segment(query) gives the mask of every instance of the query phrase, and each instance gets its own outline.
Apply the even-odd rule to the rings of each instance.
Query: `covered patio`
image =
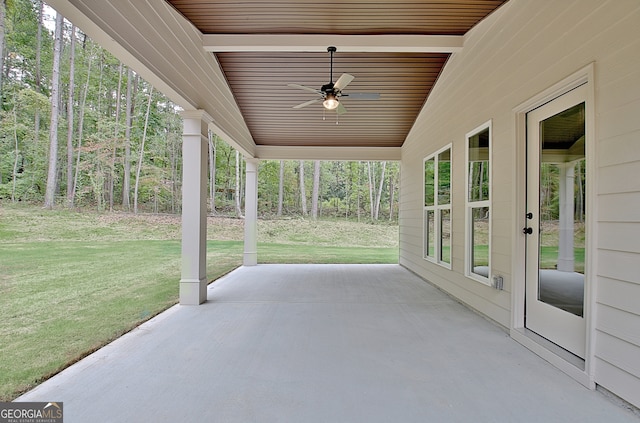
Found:
[[[49,0],[53,7],[184,109],[181,305],[38,388],[22,399],[60,399],[80,422],[97,415],[103,420],[184,421],[328,421],[523,421],[622,421],[636,418],[579,385],[605,389],[636,406],[640,405],[638,238],[640,199],[637,113],[640,109],[638,3],[634,0],[543,2],[528,0],[359,1],[318,3],[313,0],[244,2],[192,0]],[[257,174],[261,160],[396,160],[402,164],[399,230],[401,267],[286,267],[257,265]],[[526,131],[528,115],[545,104],[563,104],[571,92],[584,104],[586,198],[584,308],[578,327],[559,330],[551,306],[538,314],[550,325],[534,329],[526,298],[533,299],[540,273],[525,274],[526,264],[538,258],[526,244],[536,222],[525,194],[542,192],[531,171],[540,168],[524,146],[538,146]],[[206,273],[207,136],[210,130],[232,145],[246,159],[244,268],[209,287]],[[429,225],[425,199],[425,159],[450,149],[449,204],[438,205],[451,219],[449,263],[424,254]],[[487,133],[487,197],[476,203],[467,196],[470,142],[477,130]],[[487,277],[478,278],[469,271],[473,249],[485,243],[473,239],[473,209],[488,208]],[[426,279],[498,324],[493,325],[430,286]],[[348,113],[323,106],[336,95],[336,86]],[[328,52],[337,47],[335,62]]]
[[[177,305],[20,397],[18,401],[64,401],[65,422],[179,421],[256,422],[320,422],[531,421],[638,422],[637,417],[597,391],[588,390],[510,338],[502,329],[465,307],[419,277],[399,265],[262,265],[240,268],[207,287],[208,301],[198,308]]]

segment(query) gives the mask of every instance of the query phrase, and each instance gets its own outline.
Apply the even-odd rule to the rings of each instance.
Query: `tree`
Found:
[[[278,197],[278,203],[277,216],[282,216],[283,207],[284,191],[284,176],[285,164],[284,160],[280,160],[279,174]]]
[[[236,216],[243,217],[241,206],[241,189],[240,167],[241,167],[239,151],[235,150],[235,189],[234,193],[235,203]]]
[[[123,68],[122,62],[120,62],[118,72],[118,81],[116,95],[116,104],[114,136],[112,144],[112,156],[110,166],[109,189],[109,208],[112,212],[114,204],[114,191],[116,175],[116,161],[118,141],[120,136],[120,130],[119,126],[121,107],[121,92]]]
[[[72,25],[70,38],[71,38],[70,46],[69,69],[68,105],[67,106],[67,120],[68,124],[67,131],[67,190],[66,194],[67,198],[67,203],[69,207],[73,206],[74,195],[73,174],[73,139],[74,127],[73,123],[74,111],[73,107],[74,103],[75,73],[75,56],[76,30],[74,25]]]
[[[139,157],[137,166],[136,171],[136,178],[134,192],[134,213],[138,214],[138,192],[139,188],[140,176],[142,165],[143,160],[145,143],[147,135],[148,126],[152,100],[153,94],[153,86],[150,86],[148,97],[147,109],[146,109],[144,129],[141,143]]]
[[[36,54],[35,85],[37,93],[41,93],[41,85],[42,81],[41,68],[42,34],[43,18],[43,0],[36,0],[38,15]],[[34,119],[35,144],[39,141],[40,118],[40,112],[37,108]]]
[[[367,160],[368,180],[369,195],[370,209],[370,216],[371,220],[374,220],[374,211],[375,207],[374,192],[375,181],[372,168],[371,162]]]
[[[56,18],[54,42],[54,55],[52,75],[51,116],[49,142],[50,146],[49,151],[49,162],[46,189],[44,207],[50,209],[54,207],[57,178],[57,157],[58,145],[57,134],[59,107],[60,60],[61,58],[62,33],[64,20],[62,14],[56,13]]]
[[[3,101],[3,85],[4,63],[5,39],[5,28],[6,6],[6,0],[0,0],[0,109],[2,109]]]
[[[19,156],[18,128],[17,115],[17,107],[18,101],[14,101],[13,109],[14,131],[15,152],[14,165],[12,175],[12,191],[11,198],[12,202],[16,202],[16,182],[18,170]]]
[[[383,160],[382,165],[381,174],[379,180],[379,184],[377,192],[375,201],[374,220],[378,220],[379,216],[381,198],[383,189],[386,166],[387,162]]]
[[[308,214],[306,193],[305,184],[304,161],[300,159],[299,166],[299,178],[300,198],[302,211],[302,215],[305,216]]]
[[[209,184],[209,196],[211,213],[215,214],[216,211],[215,206],[216,180],[216,156],[217,150],[216,146],[217,142],[217,136],[213,134],[213,133],[210,129],[208,132],[209,162],[209,175],[210,179]]]
[[[125,151],[123,169],[123,183],[122,190],[123,198],[122,205],[126,210],[130,210],[130,185],[131,163],[131,139],[132,119],[134,108],[133,92],[135,88],[132,82],[133,76],[133,71],[129,68],[127,71],[126,107],[125,118],[126,122],[125,131]]]
[[[393,221],[394,211],[394,204],[396,189],[396,180],[399,176],[399,172],[396,167],[393,172],[389,172],[389,179],[388,186],[390,199],[389,200],[389,221]]]
[[[84,121],[86,106],[85,108],[88,93],[90,88],[90,81],[93,58],[93,50],[89,55],[86,80],[83,90],[79,113],[78,132],[78,137],[76,161],[73,184],[70,202],[70,207],[74,207],[75,196],[77,191],[80,166],[81,153],[81,149],[83,141],[84,131]]]
[[[312,190],[312,211],[311,213],[314,220],[318,219],[319,199],[320,178],[321,164],[317,159],[314,163],[313,187]]]

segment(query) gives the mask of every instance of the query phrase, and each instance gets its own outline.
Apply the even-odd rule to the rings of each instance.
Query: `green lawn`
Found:
[[[177,302],[180,274],[179,220],[174,217],[91,214],[65,211],[45,211],[37,207],[3,205],[0,212],[0,401],[11,400],[24,391]],[[398,263],[397,227],[346,222],[314,222],[294,220],[288,221],[260,222],[259,228],[263,234],[258,249],[259,263]],[[242,223],[235,219],[219,219],[209,225],[207,276],[212,280],[240,265],[242,260]],[[330,244],[332,225],[339,226],[338,245]]]
[[[558,246],[542,246],[540,252],[540,269],[555,269],[558,261]],[[475,265],[480,266],[484,266],[488,265],[488,245],[476,245],[474,251]],[[584,248],[574,248],[575,268],[575,272],[584,272],[584,256],[585,252]]]
[[[558,257],[558,246],[542,246],[540,254],[540,269],[554,269],[557,267]],[[584,273],[584,268],[585,248],[574,248],[575,271],[580,273]]]

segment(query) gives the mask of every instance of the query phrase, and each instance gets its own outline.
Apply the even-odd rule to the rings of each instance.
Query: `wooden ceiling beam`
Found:
[[[436,35],[334,35],[297,34],[293,35],[273,34],[202,34],[204,50],[215,53],[232,52],[326,52],[328,46],[336,46],[339,52],[378,53],[453,53],[462,51],[464,36]]]

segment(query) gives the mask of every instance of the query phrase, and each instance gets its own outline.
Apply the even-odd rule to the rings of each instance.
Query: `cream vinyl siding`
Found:
[[[435,284],[506,328],[512,325],[512,271],[514,240],[519,240],[520,221],[515,221],[516,173],[515,126],[513,108],[588,65],[594,63],[595,111],[595,133],[591,137],[595,150],[594,209],[590,218],[595,220],[592,282],[595,295],[593,373],[595,382],[635,405],[640,406],[640,26],[640,3],[636,0],[586,0],[566,1],[544,0],[512,0],[466,34],[463,50],[450,58],[402,148],[402,186],[400,244],[400,263]],[[464,157],[465,133],[492,119],[491,272],[504,277],[504,291],[498,291],[464,277],[464,222],[465,178]],[[452,194],[452,269],[448,270],[422,259],[422,174],[422,158],[449,143],[453,143]]]

